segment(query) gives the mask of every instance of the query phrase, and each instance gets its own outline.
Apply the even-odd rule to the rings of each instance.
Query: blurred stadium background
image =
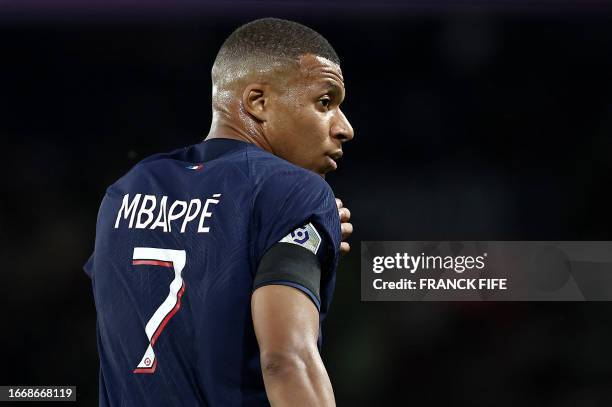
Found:
[[[467,406],[604,406],[612,404],[612,305],[608,303],[361,303],[359,289],[359,240],[612,240],[610,187],[612,179],[612,7],[601,1],[393,2],[214,2],[76,1],[0,1],[1,114],[0,127],[5,152],[0,217],[3,277],[0,385],[78,385],[78,405],[96,405],[98,366],[95,338],[95,312],[89,281],[81,268],[93,248],[97,207],[106,187],[138,161],[151,154],[198,142],[207,132],[210,119],[210,68],[222,40],[238,25],[258,17],[273,16],[298,20],[326,35],[341,57],[347,90],[344,110],[357,132],[338,171],[327,179],[353,213],[352,253],[341,262],[335,299],[327,326],[324,356],[340,406],[460,405]]]

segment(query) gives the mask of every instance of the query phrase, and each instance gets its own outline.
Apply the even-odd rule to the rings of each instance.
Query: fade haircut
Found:
[[[262,18],[248,23],[238,28],[225,40],[218,53],[212,68],[212,77],[213,85],[217,88],[224,88],[226,84],[254,72],[265,73],[277,68],[293,64],[297,66],[300,55],[311,54],[325,58],[334,63],[340,65],[340,60],[334,49],[324,37],[312,29],[296,22],[275,18]]]

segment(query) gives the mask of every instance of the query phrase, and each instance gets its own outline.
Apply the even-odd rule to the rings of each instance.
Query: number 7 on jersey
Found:
[[[136,247],[134,249],[132,265],[149,265],[165,267],[174,269],[174,278],[171,283],[168,296],[155,312],[146,325],[145,330],[149,343],[144,355],[133,373],[154,373],[157,365],[157,360],[153,350],[153,346],[169,320],[173,317],[180,308],[182,296],[185,290],[185,285],[181,273],[186,263],[186,252],[182,250],[163,249],[144,247]]]

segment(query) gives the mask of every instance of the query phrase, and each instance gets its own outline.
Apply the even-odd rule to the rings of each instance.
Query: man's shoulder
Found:
[[[108,193],[118,190],[122,191],[127,188],[133,187],[147,182],[151,177],[153,173],[157,173],[164,174],[163,168],[168,165],[172,159],[172,156],[187,149],[189,147],[185,147],[169,152],[161,153],[157,153],[146,157],[135,164],[106,188]]]
[[[266,184],[276,185],[289,184],[296,186],[308,186],[320,188],[329,188],[329,186],[323,178],[313,172],[298,166],[290,162],[271,153],[254,146],[247,147],[247,154],[251,176],[255,184],[260,186]]]
[[[245,182],[251,185],[256,195],[264,188],[277,194],[298,188],[312,191],[327,192],[332,190],[321,176],[294,164],[254,145],[249,143],[222,139],[208,144],[209,152],[212,144],[225,144],[225,151],[212,155],[203,152],[203,143],[183,147],[168,152],[155,154],[147,157],[138,162],[120,178],[110,186],[107,191],[120,186],[132,186],[147,183],[152,179],[159,181],[166,180],[171,184],[175,184],[177,177],[181,178],[211,171],[218,174],[216,170],[220,170],[227,174],[228,168],[233,168],[241,183]]]
[[[248,172],[246,156],[244,152],[246,143],[238,142],[234,140],[224,139],[210,142],[184,146],[167,152],[157,153],[149,156],[136,163],[110,187],[120,184],[145,181],[153,177],[157,180],[177,180],[186,177],[190,180],[192,176],[206,175],[213,169],[215,174],[219,170],[223,170],[229,167],[238,170],[231,173],[242,179],[248,178]]]

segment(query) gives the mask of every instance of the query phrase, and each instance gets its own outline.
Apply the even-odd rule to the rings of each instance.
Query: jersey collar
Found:
[[[224,138],[215,138],[211,139],[205,140],[196,146],[200,157],[200,161],[204,163],[215,159],[233,150],[246,147],[249,143],[239,140]]]

